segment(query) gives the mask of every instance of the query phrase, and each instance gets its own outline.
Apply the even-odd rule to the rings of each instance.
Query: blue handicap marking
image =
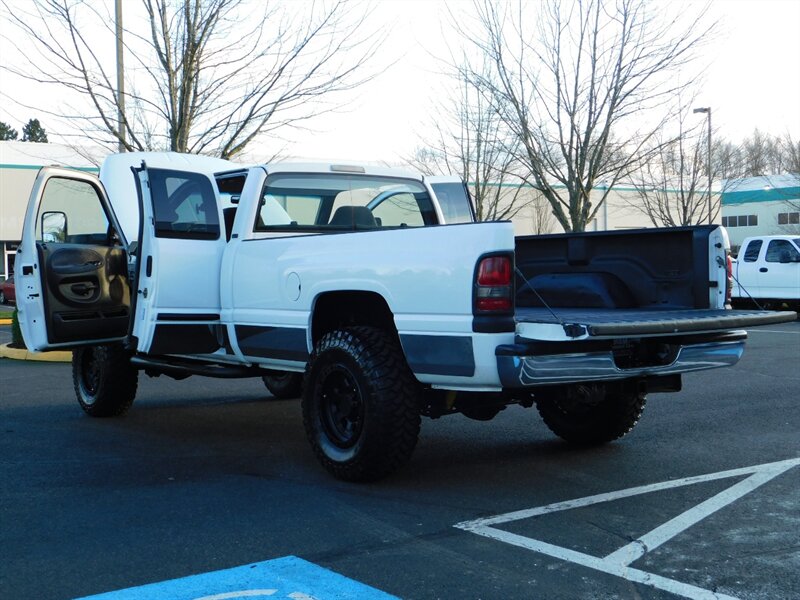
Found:
[[[288,556],[282,558],[130,588],[86,597],[78,600],[285,600],[399,600],[393,596],[294,556]]]

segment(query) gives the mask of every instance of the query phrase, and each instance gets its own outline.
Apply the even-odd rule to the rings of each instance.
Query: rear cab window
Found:
[[[267,176],[253,230],[257,232],[292,232],[325,233],[430,226],[438,223],[432,200],[423,184],[414,180],[388,177],[351,175],[325,174],[278,173]]]

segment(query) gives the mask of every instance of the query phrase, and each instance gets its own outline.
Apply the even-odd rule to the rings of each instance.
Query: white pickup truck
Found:
[[[74,389],[87,414],[100,417],[124,414],[135,398],[138,372],[167,376],[262,377],[280,394],[298,393],[302,374],[302,419],[317,458],[336,478],[371,481],[391,473],[409,459],[417,441],[421,418],[457,413],[487,421],[509,404],[535,405],[553,432],[574,443],[593,444],[614,440],[630,431],[641,415],[647,392],[680,391],[682,373],[736,364],[743,352],[747,326],[793,320],[796,314],[725,309],[730,288],[726,230],[715,226],[521,237],[516,239],[510,222],[475,223],[468,194],[459,180],[363,166],[270,164],[249,168],[208,158],[173,154],[145,153],[110,156],[99,176],[57,168],[42,168],[32,191],[17,259],[19,309],[25,342],[32,351],[72,348]]]
[[[800,310],[800,235],[774,235],[745,238],[738,257],[733,266],[733,276],[734,280],[732,298],[737,305],[770,308],[779,308],[786,305],[795,310]]]

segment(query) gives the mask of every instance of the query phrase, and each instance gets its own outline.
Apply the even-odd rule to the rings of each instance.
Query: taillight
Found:
[[[727,269],[725,302],[726,306],[731,305],[732,299],[733,276],[732,269],[732,261],[730,252],[726,251],[726,271]]]
[[[481,259],[476,270],[475,293],[475,312],[486,313],[509,312],[513,310],[513,267],[512,258],[507,255],[496,255]]]
[[[477,284],[480,286],[510,286],[512,270],[510,258],[506,256],[494,256],[492,257],[484,258],[479,264],[477,276]]]

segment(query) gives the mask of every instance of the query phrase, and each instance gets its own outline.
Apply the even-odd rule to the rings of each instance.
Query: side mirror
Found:
[[[42,214],[41,221],[42,241],[50,243],[64,243],[67,239],[67,217],[65,213],[61,211],[49,211]]]

